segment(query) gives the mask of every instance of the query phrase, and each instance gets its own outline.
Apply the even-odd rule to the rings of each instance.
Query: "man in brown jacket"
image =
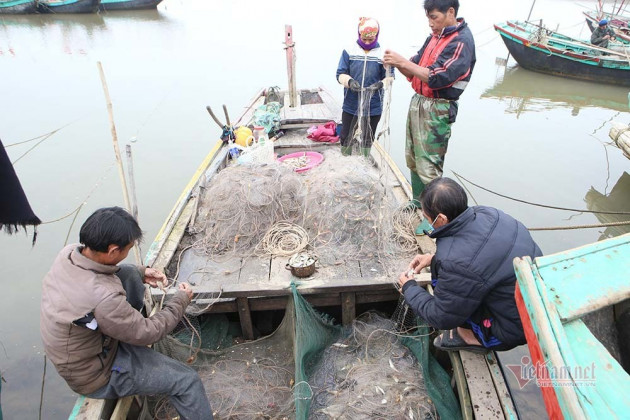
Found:
[[[131,395],[166,394],[175,408],[183,419],[212,419],[212,412],[201,380],[193,369],[147,347],[165,337],[179,323],[192,297],[192,290],[187,283],[180,284],[178,290],[162,309],[146,319],[140,312],[143,305],[144,283],[156,288],[160,282],[166,284],[167,280],[164,274],[154,269],[128,265],[116,265],[126,258],[133,245],[143,236],[135,219],[121,207],[97,209],[87,220],[80,229],[80,244],[70,245],[62,249],[43,281],[41,312],[41,333],[46,353],[60,374],[75,392],[94,398],[115,398]]]

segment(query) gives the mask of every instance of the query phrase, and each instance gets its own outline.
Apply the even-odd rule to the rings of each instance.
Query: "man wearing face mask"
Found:
[[[413,198],[407,207],[410,211],[421,207],[418,199],[426,184],[442,175],[444,162],[451,133],[451,125],[455,122],[458,111],[458,100],[471,78],[476,59],[473,36],[464,19],[457,17],[459,6],[459,0],[424,0],[424,7],[432,33],[426,40],[422,48],[410,60],[391,50],[386,50],[383,60],[384,64],[394,66],[410,81],[415,93],[410,103],[407,121],[405,156],[407,165],[410,170]],[[426,227],[425,222],[416,228],[416,234],[421,234]]]
[[[383,52],[378,42],[380,27],[378,21],[372,18],[362,17],[359,20],[357,41],[342,51],[336,74],[338,82],[344,86],[344,95],[342,119],[342,130],[340,136],[341,150],[343,155],[351,155],[356,130],[358,125],[361,135],[359,136],[360,152],[365,157],[369,157],[376,130],[381,116],[384,90],[384,82],[390,82],[387,76],[393,76],[393,69],[387,72],[382,62]]]
[[[426,233],[436,240],[436,254],[416,255],[409,266],[409,270],[418,273],[424,268],[430,266],[434,291],[433,296],[408,276],[408,272],[402,273],[398,281],[407,304],[431,326],[445,331],[433,341],[436,347],[445,350],[467,350],[481,353],[490,350],[508,350],[526,342],[514,296],[516,278],[513,266],[513,258],[527,256],[533,259],[543,254],[523,224],[498,209],[484,206],[467,207],[467,194],[462,187],[450,178],[437,178],[427,185],[420,197],[424,217],[430,221],[434,230]]]

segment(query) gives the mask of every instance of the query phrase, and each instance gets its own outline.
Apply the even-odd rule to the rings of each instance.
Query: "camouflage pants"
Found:
[[[440,99],[427,98],[419,94],[415,94],[411,101],[407,121],[405,157],[407,166],[411,171],[415,171],[425,185],[434,179],[442,176],[445,156],[451,134],[451,122],[454,118],[448,114],[451,107],[451,101]]]

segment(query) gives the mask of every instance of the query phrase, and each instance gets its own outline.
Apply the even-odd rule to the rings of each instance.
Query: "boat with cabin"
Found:
[[[619,397],[630,393],[630,329],[630,278],[630,233],[533,260],[528,257],[514,261],[518,282],[516,293],[517,303],[532,358],[523,361],[518,373],[522,382],[535,381],[541,389],[549,418],[556,419],[624,418],[630,407],[630,401]]]
[[[509,21],[494,25],[495,30],[500,34],[507,48],[519,65],[526,69],[543,73],[577,79],[623,86],[630,86],[630,60],[627,54],[609,49],[598,47],[558,33],[548,29],[541,25],[528,22]]]
[[[285,29],[289,87],[285,92],[273,87],[259,91],[236,120],[231,120],[224,106],[225,122],[209,109],[212,118],[222,127],[225,140],[218,140],[191,178],[148,251],[144,264],[164,271],[172,283],[189,282],[195,295],[183,323],[154,349],[193,366],[201,375],[217,418],[331,418],[346,414],[371,418],[386,409],[386,417],[415,418],[517,418],[518,414],[494,352],[483,355],[465,351],[442,353],[438,361],[431,352],[433,330],[414,317],[395,286],[397,276],[416,252],[433,252],[435,245],[429,238],[413,234],[420,215],[401,210],[411,197],[411,187],[387,152],[389,144],[387,125],[379,132],[370,157],[341,155],[337,142],[315,142],[308,137],[311,127],[339,120],[342,111],[331,94],[322,88],[297,90],[295,82],[292,28]],[[69,419],[173,418],[164,400],[128,397],[115,401],[95,400],[80,396]],[[146,301],[147,316],[172,294],[173,290],[152,289]],[[422,273],[415,279],[431,290],[430,273]],[[239,139],[242,131],[253,136]]]

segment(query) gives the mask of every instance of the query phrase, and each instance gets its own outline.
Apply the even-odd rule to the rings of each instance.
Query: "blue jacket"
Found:
[[[439,329],[450,329],[465,325],[469,319],[480,325],[487,319],[488,332],[505,346],[512,347],[525,343],[524,333],[514,298],[516,278],[513,266],[513,258],[527,256],[534,258],[543,254],[523,224],[498,209],[482,206],[469,207],[469,208],[451,222],[436,229],[430,236],[437,239],[437,249],[431,265],[434,288],[433,296],[413,281],[408,281],[403,288],[404,297],[415,313],[423,318],[432,326]]]
[[[354,45],[343,50],[336,74],[337,81],[340,74],[347,74],[353,79],[360,83],[362,87],[367,87],[384,79],[387,75],[382,61],[384,52],[377,43],[376,47],[366,53],[355,41]],[[344,92],[343,111],[347,112],[354,115],[358,115],[359,111],[359,94],[349,89],[344,88]],[[383,89],[378,90],[380,91],[374,93],[370,103],[370,115],[382,115]],[[393,77],[393,68],[390,74]]]

